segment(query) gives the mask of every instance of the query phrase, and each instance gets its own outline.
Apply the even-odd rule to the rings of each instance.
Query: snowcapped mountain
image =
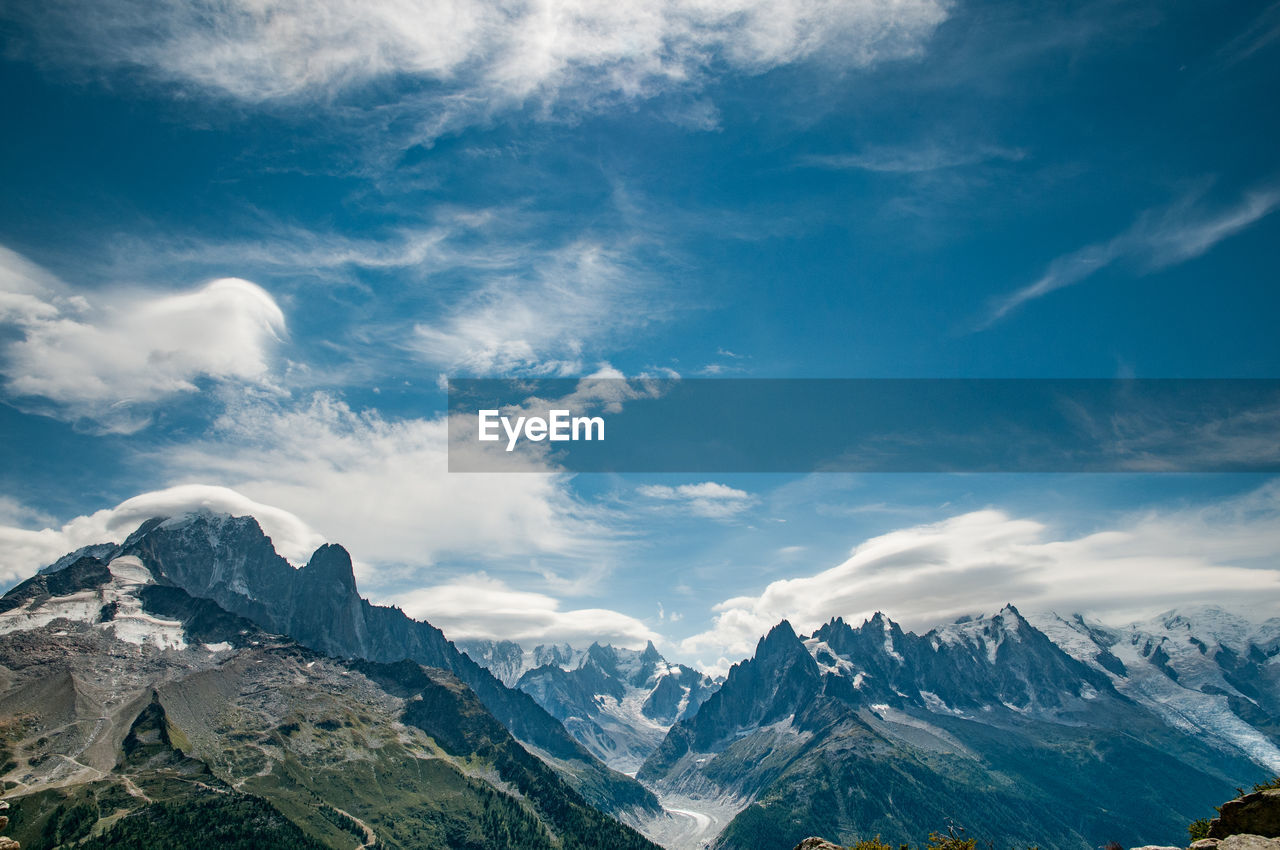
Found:
[[[255,519],[199,511],[175,517],[149,519],[121,544],[99,544],[68,555],[42,571],[38,579],[52,581],[84,556],[115,563],[124,557],[142,566],[161,584],[174,586],[248,620],[269,633],[286,635],[311,649],[333,657],[393,663],[406,659],[451,672],[464,682],[515,737],[559,771],[560,775],[592,804],[612,813],[658,812],[657,799],[635,781],[607,767],[567,733],[563,726],[523,691],[508,688],[464,654],[430,624],[411,619],[398,609],[373,605],[358,595],[350,555],[339,545],[325,545],[316,550],[306,565],[297,569],[277,553]]]
[[[83,553],[12,588],[0,601],[0,772],[12,817],[11,832],[25,847],[70,846],[94,834],[100,846],[190,846],[190,830],[217,831],[211,844],[293,848],[462,846],[501,846],[657,850],[645,838],[587,805],[544,762],[523,748],[454,675],[406,661],[390,664],[326,657],[176,587],[137,554],[121,554],[117,549]]]
[[[719,685],[713,679],[687,666],[667,662],[651,643],[641,651],[592,644],[587,650],[577,650],[568,645],[540,645],[528,651],[511,642],[468,641],[458,645],[480,663],[502,672],[500,677],[531,696],[553,716],[560,720],[573,737],[613,769],[633,775],[677,720],[692,716]]]
[[[538,645],[532,649],[526,649],[520,644],[507,640],[496,641],[477,639],[455,641],[456,646],[479,664],[487,669],[507,687],[516,687],[521,677],[530,670],[547,665],[553,665],[569,671],[578,667],[586,654],[584,650],[576,650],[567,643]]]
[[[643,650],[470,641],[461,652],[439,630],[359,597],[348,553],[339,546],[323,546],[299,569],[279,557],[255,521],[204,512],[146,522],[122,544],[99,544],[65,556],[0,599],[0,718],[37,716],[38,724],[0,740],[6,779],[32,789],[124,771],[131,783],[160,763],[276,801],[278,826],[287,831],[292,789],[311,781],[286,769],[317,747],[333,756],[321,772],[337,786],[359,748],[339,727],[351,721],[364,740],[453,757],[473,802],[520,787],[487,758],[505,751],[540,794],[565,786],[683,849],[713,838],[718,849],[790,846],[809,834],[914,842],[953,819],[982,841],[1081,850],[1107,843],[1180,842],[1186,824],[1232,792],[1280,770],[1280,618],[1258,624],[1213,607],[1187,608],[1118,629],[1076,615],[1024,617],[1014,606],[915,635],[880,613],[856,627],[837,618],[804,636],[782,621],[720,682],[663,658],[651,644]],[[116,762],[122,741],[173,728],[172,746],[145,764]],[[399,771],[406,753],[382,751],[368,782]],[[344,796],[358,823],[376,828],[378,812]],[[556,817],[569,802],[552,797],[533,805],[536,817]],[[532,765],[501,743],[509,731],[535,758]],[[231,705],[236,719],[207,715],[210,704]],[[678,817],[662,813],[650,789],[659,793]]]
[[[1010,605],[995,615],[971,618],[920,635],[905,631],[881,613],[856,628],[836,618],[809,636],[798,636],[785,621],[760,640],[753,658],[733,667],[722,687],[691,717],[677,722],[637,775],[661,793],[736,812],[715,843],[721,848],[789,847],[810,833],[835,836],[847,842],[878,833],[890,842],[912,841],[954,819],[968,829],[967,836],[1046,847],[1094,847],[1114,839],[1126,844],[1160,835],[1179,843],[1187,822],[1206,813],[1230,789],[1265,778],[1267,765],[1248,750],[1206,737],[1124,692],[1107,662],[1067,652]],[[1254,658],[1238,640],[1233,650]],[[1155,639],[1147,656],[1158,657]]]
[[[1037,627],[1068,653],[1106,676],[1118,691],[1160,715],[1168,724],[1229,750],[1236,750],[1275,773],[1280,773],[1280,643],[1280,617],[1256,624],[1215,606],[1200,606],[1162,614],[1145,622],[1115,629],[1077,615],[1063,618],[1050,613],[1036,618]]]

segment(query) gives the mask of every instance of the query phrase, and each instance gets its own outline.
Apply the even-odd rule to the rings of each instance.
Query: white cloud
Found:
[[[57,58],[149,70],[161,78],[255,102],[300,96],[326,98],[366,82],[398,76],[433,82],[425,96],[433,107],[424,121],[439,127],[454,123],[461,113],[480,118],[495,109],[537,102],[545,115],[559,102],[579,109],[649,96],[671,88],[696,89],[713,67],[750,75],[813,58],[842,67],[863,67],[881,60],[913,56],[947,15],[948,0],[638,0],[619,4],[588,0],[238,0],[121,1],[106,5],[66,2],[45,3],[33,23],[47,32],[46,47],[75,45]]]
[[[630,648],[643,648],[648,640],[659,641],[660,637],[635,618],[607,609],[561,610],[559,601],[544,594],[513,589],[505,583],[482,572],[447,583],[418,589],[391,597],[389,601],[398,605],[412,617],[426,620],[441,629],[452,639],[506,639],[529,645],[554,642],[566,642],[580,647],[594,641]]]
[[[229,488],[201,485],[185,485],[147,493],[131,498],[114,507],[76,518],[58,528],[47,527],[37,531],[0,524],[0,581],[7,582],[25,578],[66,554],[87,545],[108,542],[120,543],[144,521],[156,516],[169,516],[201,508],[234,515],[253,515],[273,542],[277,551],[295,564],[303,564],[325,539],[295,515],[275,507],[257,502]]]
[[[999,301],[979,329],[990,327],[1026,303],[1082,281],[1118,261],[1129,260],[1138,263],[1142,270],[1148,272],[1179,264],[1203,255],[1221,241],[1244,230],[1280,207],[1280,189],[1266,188],[1248,192],[1234,204],[1224,209],[1207,210],[1196,195],[1188,196],[1173,206],[1160,210],[1146,212],[1126,231],[1106,242],[1089,245],[1054,260],[1038,280]]]
[[[270,349],[284,331],[284,315],[270,295],[252,282],[229,278],[215,280],[195,290],[178,293],[117,290],[77,295],[55,278],[7,249],[0,248],[0,322],[17,330],[16,338],[2,345],[5,387],[9,395],[53,404],[46,411],[67,418],[88,417],[107,430],[132,432],[148,424],[148,406],[168,396],[196,391],[198,379],[235,380],[265,385],[268,381]]]
[[[1113,528],[1077,537],[1058,538],[1043,523],[996,510],[979,511],[878,536],[857,546],[848,561],[815,575],[772,582],[759,595],[734,597],[717,604],[713,628],[682,641],[682,650],[742,657],[749,654],[757,639],[785,617],[800,631],[809,631],[836,615],[856,623],[880,610],[911,628],[928,628],[966,614],[990,612],[1011,601],[1027,610],[1085,612],[1113,622],[1128,622],[1180,605],[1210,601],[1236,606],[1265,604],[1272,615],[1280,602],[1280,572],[1274,567],[1280,551],[1280,484],[1273,483],[1247,496],[1216,507],[1130,517]]]
[[[756,504],[757,500],[752,494],[715,482],[708,481],[703,483],[680,485],[673,487],[662,485],[645,485],[637,488],[637,493],[648,498],[662,501],[679,503],[682,509],[696,516],[709,518],[722,519],[733,517]]]
[[[389,419],[374,411],[357,411],[329,395],[317,394],[297,405],[270,400],[249,400],[230,406],[208,438],[164,450],[154,458],[179,480],[221,482],[266,504],[277,505],[305,518],[328,538],[343,543],[362,564],[418,567],[449,558],[495,558],[555,555],[576,558],[600,555],[612,535],[597,514],[570,496],[565,476],[535,472],[508,474],[449,474],[446,419]]]

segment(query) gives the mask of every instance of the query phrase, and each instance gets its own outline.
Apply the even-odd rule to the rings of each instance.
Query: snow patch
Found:
[[[149,645],[161,649],[183,649],[187,647],[181,622],[158,618],[144,612],[137,592],[139,588],[153,581],[150,571],[135,556],[121,556],[108,563],[111,579],[100,587],[76,592],[65,596],[33,601],[25,606],[0,615],[0,633],[40,628],[58,620],[78,622],[112,633],[119,639],[137,645]],[[104,607],[114,604],[116,610],[108,622],[99,622]]]

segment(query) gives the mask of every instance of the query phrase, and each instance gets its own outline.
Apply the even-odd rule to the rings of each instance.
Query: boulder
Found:
[[[1131,850],[1182,850],[1182,848],[1177,848],[1159,845],[1144,845],[1136,848],[1131,848]]]
[[[6,837],[0,836],[0,850],[20,850],[20,846],[18,842]]]
[[[1280,790],[1267,790],[1249,794],[1223,804],[1219,811],[1219,816],[1210,823],[1209,838],[1226,838],[1233,835],[1243,834],[1268,838],[1280,837]]]
[[[794,850],[844,850],[844,848],[819,837],[809,837],[800,842]]]
[[[1190,845],[1189,850],[1215,850],[1219,845],[1222,840],[1214,838],[1205,838],[1195,841]]]
[[[1280,838],[1270,838],[1248,834],[1236,834],[1223,839],[1218,846],[1218,850],[1280,850]]]

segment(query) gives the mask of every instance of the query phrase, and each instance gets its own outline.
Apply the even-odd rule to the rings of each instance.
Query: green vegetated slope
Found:
[[[141,713],[126,736],[118,769],[103,780],[39,791],[12,799],[10,834],[27,850],[48,850],[72,846],[89,850],[132,848],[139,850],[200,850],[211,847],[251,850],[258,847],[276,850],[319,850],[343,844],[327,843],[305,833],[265,799],[235,791],[222,782],[202,762],[187,757],[173,747],[166,718],[159,702],[153,702]]]
[[[953,822],[985,845],[1081,848],[1096,846],[1095,837],[1103,834],[1127,847],[1150,836],[1161,841],[1183,841],[1188,814],[1203,810],[1206,788],[1226,789],[1227,785],[1204,773],[1198,774],[1124,734],[1104,736],[1088,730],[1060,731],[1056,746],[1041,745],[1019,734],[1010,734],[1002,749],[990,743],[983,760],[919,750],[896,741],[891,749],[871,733],[847,733],[791,762],[767,788],[756,803],[743,810],[720,835],[717,846],[745,850],[791,847],[809,835],[882,837],[893,846],[914,841]],[[1134,773],[1165,770],[1170,780],[1156,791]],[[1091,778],[1087,786],[1080,784],[1081,775]]]

